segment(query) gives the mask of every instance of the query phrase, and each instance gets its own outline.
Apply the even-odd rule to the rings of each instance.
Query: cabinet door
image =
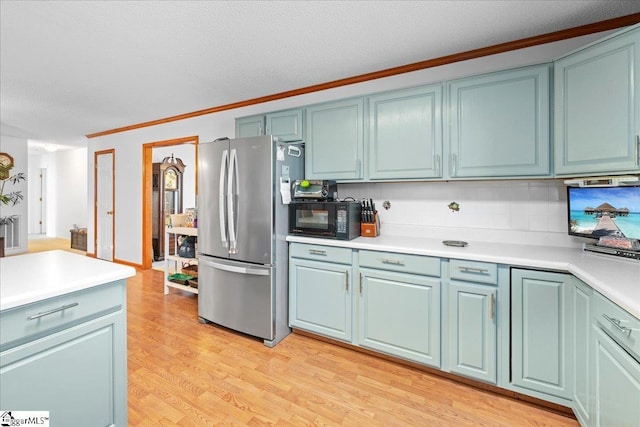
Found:
[[[0,353],[0,405],[3,409],[22,410],[48,410],[53,424],[63,426],[127,426],[126,352],[124,312],[97,319],[39,339]]]
[[[318,333],[345,341],[350,342],[352,337],[351,278],[351,266],[297,259],[290,259],[289,272],[290,299],[289,303],[290,313],[290,326],[299,328]]]
[[[549,102],[549,65],[542,65],[495,73],[454,81],[448,84],[450,124],[449,146],[450,150],[449,173],[451,177],[545,176],[550,175],[549,143],[549,121],[550,117]]]
[[[302,109],[296,109],[266,114],[266,134],[278,137],[280,141],[288,142],[301,141],[303,138],[303,113]]]
[[[593,362],[592,375],[594,400],[591,426],[598,427],[636,427],[640,425],[640,363],[635,360],[597,326],[595,321],[592,328],[593,340]]]
[[[367,269],[361,269],[360,286],[360,315],[358,344],[362,346],[436,367],[440,367],[440,279],[412,275]]]
[[[569,364],[572,360],[571,333],[570,323],[571,315],[571,275],[557,273],[513,269],[511,286],[512,310],[512,383],[517,386],[568,399],[572,398],[572,372]]]
[[[638,143],[636,135],[640,132],[640,28],[610,39],[555,61],[555,104],[555,174],[571,174],[621,172],[636,172],[640,169],[638,165]]]
[[[491,286],[452,281],[449,284],[449,324],[450,330],[449,337],[450,341],[449,352],[451,372],[457,373],[496,384],[497,360],[497,348],[496,305],[497,289]]]
[[[306,108],[306,139],[305,162],[305,177],[309,179],[331,179],[354,180],[363,178],[363,98],[357,98],[313,106]]]
[[[574,363],[573,364],[573,407],[575,415],[583,426],[589,426],[590,404],[589,384],[591,372],[589,364],[590,347],[589,334],[591,322],[590,305],[590,301],[592,290],[589,286],[574,278],[574,283],[572,296],[574,309],[572,318]]]
[[[265,135],[265,124],[264,126],[265,119],[265,115],[255,115],[257,116],[252,116],[240,118],[237,118],[235,122],[236,130],[236,138],[240,138],[258,136]]]
[[[377,95],[369,97],[369,133],[368,138],[369,160],[369,179],[431,178],[441,176],[442,137],[441,103],[442,93],[441,84],[415,89]]]

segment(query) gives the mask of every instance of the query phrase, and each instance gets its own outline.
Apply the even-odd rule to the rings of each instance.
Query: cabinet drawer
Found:
[[[497,284],[497,265],[492,263],[479,262],[463,260],[451,259],[449,265],[450,278],[474,282],[492,284]]]
[[[316,245],[292,243],[289,249],[289,256],[296,258],[311,259],[344,264],[352,264],[352,250],[348,248],[333,247],[329,246]]]
[[[359,262],[360,266],[386,270],[440,277],[440,258],[416,255],[362,250],[359,254]]]
[[[594,292],[592,300],[592,310],[594,318],[605,331],[629,351],[640,362],[640,319],[636,318],[597,292]]]
[[[123,309],[125,299],[124,288],[125,280],[84,290],[9,309],[0,313],[0,352],[8,349],[76,325],[101,316],[118,311]]]

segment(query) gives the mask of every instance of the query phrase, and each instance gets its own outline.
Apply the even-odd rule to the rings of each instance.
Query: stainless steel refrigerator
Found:
[[[290,183],[304,176],[303,145],[278,142],[269,135],[249,138],[233,139],[224,138],[200,144],[198,152],[198,281],[198,312],[201,322],[209,321],[263,339],[266,346],[274,346],[291,332],[288,323],[288,246],[285,240],[288,230],[288,206],[283,203],[283,194],[290,193]]]

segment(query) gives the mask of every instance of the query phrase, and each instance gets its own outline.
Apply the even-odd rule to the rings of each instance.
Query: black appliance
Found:
[[[323,202],[293,201],[289,206],[289,234],[294,235],[328,238],[342,240],[351,240],[361,235],[361,206],[360,202],[354,201],[331,201]]]

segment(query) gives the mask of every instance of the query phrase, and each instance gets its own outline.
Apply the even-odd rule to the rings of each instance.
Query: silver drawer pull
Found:
[[[29,317],[28,320],[33,320],[65,310],[71,308],[75,307],[79,305],[80,304],[76,302],[71,304],[65,305],[55,309],[50,310],[45,312],[41,312],[39,313]]]
[[[626,334],[630,337],[632,330],[633,329],[620,325],[621,321],[619,319],[613,318],[610,317],[605,314],[602,314],[602,318],[603,317],[607,320],[617,329],[621,332]]]
[[[489,274],[489,270],[488,269],[473,267],[463,266],[459,266],[458,268],[461,272],[474,273],[485,274]]]
[[[380,261],[384,264],[400,265],[404,265],[403,261],[395,259],[391,259],[385,258]]]
[[[309,252],[310,254],[315,255],[319,255],[326,256],[326,251],[322,250],[310,249]]]

